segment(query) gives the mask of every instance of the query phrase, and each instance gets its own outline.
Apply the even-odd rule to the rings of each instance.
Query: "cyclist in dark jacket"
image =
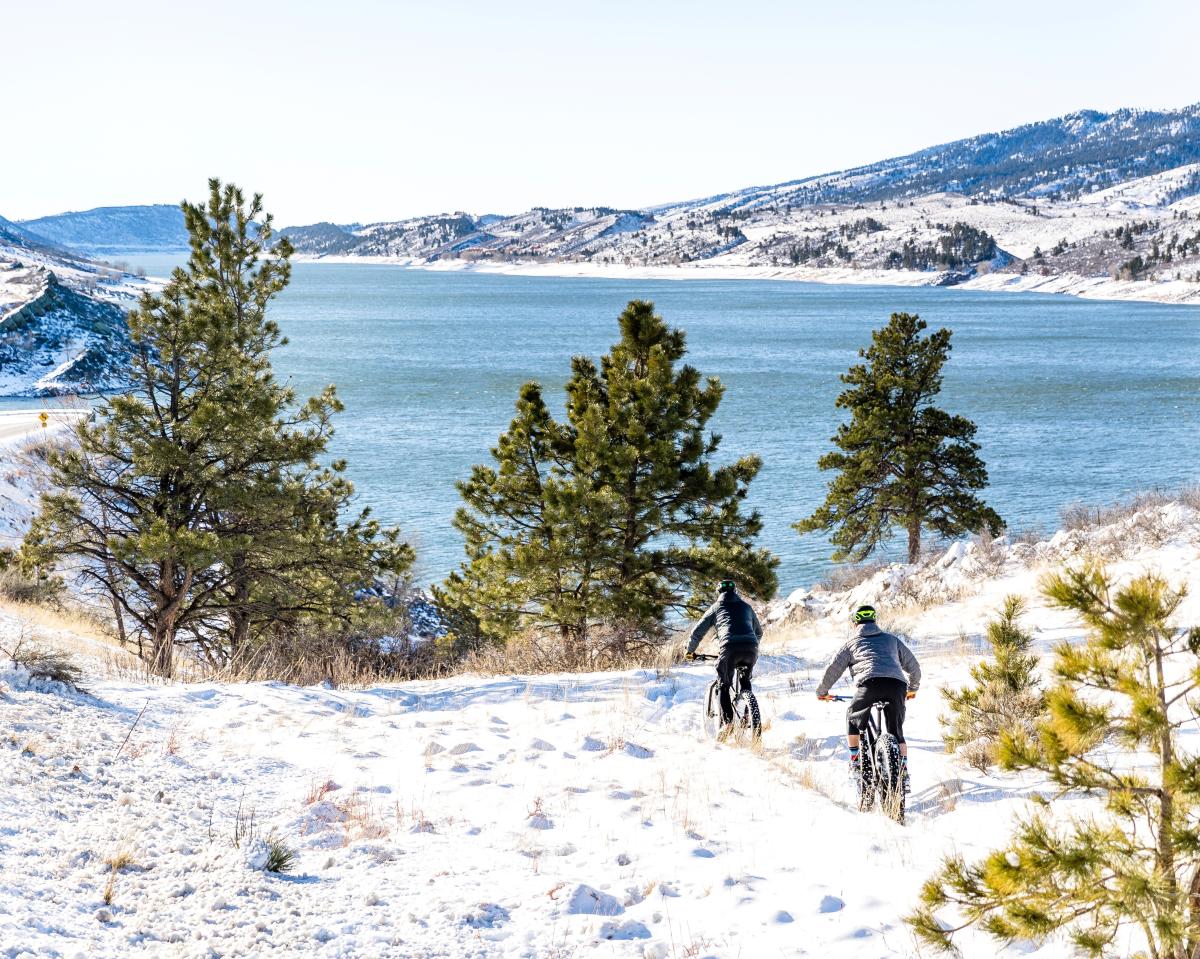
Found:
[[[747,678],[751,674],[758,657],[758,649],[763,629],[753,608],[739,596],[734,581],[726,580],[720,583],[717,600],[691,631],[685,659],[694,659],[696,649],[709,631],[714,629],[719,644],[717,670],[722,721],[725,726],[733,722],[733,715],[730,691],[736,670],[743,666],[748,667]]]
[[[914,698],[921,682],[921,671],[917,660],[909,648],[895,636],[880,629],[876,622],[876,612],[872,606],[860,606],[852,616],[857,626],[855,636],[840,649],[827,668],[816,690],[819,699],[828,699],[830,689],[848,668],[857,687],[848,712],[848,716],[866,710],[875,702],[884,701],[889,704],[885,710],[887,724],[899,742],[902,761],[906,764],[908,751],[903,732],[906,699]],[[848,742],[852,770],[857,769],[860,738],[858,727],[848,719]]]

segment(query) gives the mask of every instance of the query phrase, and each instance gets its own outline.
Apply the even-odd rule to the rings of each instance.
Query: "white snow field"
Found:
[[[902,917],[914,906],[921,883],[949,851],[978,856],[1002,841],[1012,820],[1045,782],[963,768],[941,748],[938,687],[961,683],[980,650],[982,630],[1007,592],[1022,592],[1033,601],[1025,620],[1042,652],[1083,632],[1036,599],[1037,576],[1087,552],[1104,553],[1121,576],[1154,567],[1178,582],[1200,582],[1200,514],[1175,504],[1151,508],[1093,532],[1063,532],[1041,544],[955,544],[940,561],[917,571],[891,566],[849,592],[799,591],[775,607],[755,682],[767,725],[761,748],[708,742],[701,731],[701,699],[712,672],[706,665],[585,675],[464,677],[353,690],[273,684],[160,684],[104,665],[105,647],[29,611],[0,610],[0,647],[23,637],[68,647],[89,664],[86,695],[30,679],[5,659],[0,677],[0,956],[629,957],[893,957],[919,954]],[[853,810],[846,776],[843,707],[816,701],[813,690],[825,660],[847,633],[844,610],[867,597],[878,602],[884,623],[909,636],[927,674],[918,698],[908,705],[913,789],[907,825]],[[977,933],[961,940],[966,956],[1068,957],[1066,940],[1001,949]],[[286,875],[262,871],[263,839],[273,835],[298,851],[297,865]],[[1056,801],[1055,813],[1083,812],[1085,800]],[[1186,622],[1200,611],[1193,596],[1180,612]]]

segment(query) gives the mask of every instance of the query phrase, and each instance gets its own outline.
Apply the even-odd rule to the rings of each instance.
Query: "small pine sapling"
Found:
[[[1085,645],[1059,645],[1053,670],[1057,683],[1047,694],[1047,713],[1032,736],[1020,731],[1002,734],[998,757],[1002,768],[1038,771],[1057,788],[1057,796],[1089,796],[1098,800],[1085,817],[1052,817],[1050,799],[1041,799],[1043,808],[1019,822],[1006,845],[971,865],[960,856],[950,857],[922,889],[922,905],[907,919],[919,938],[943,951],[956,952],[955,935],[974,925],[1003,944],[1064,933],[1088,956],[1148,956],[1154,959],[1196,959],[1200,954],[1200,757],[1180,751],[1180,729],[1193,725],[1200,703],[1200,628],[1178,629],[1171,622],[1185,595],[1151,572],[1117,588],[1101,565],[1091,564],[1045,579],[1042,590],[1052,604],[1075,613],[1090,631]]]
[[[1017,595],[1006,596],[1001,614],[987,626],[987,636],[993,655],[972,667],[973,685],[941,691],[949,711],[942,719],[946,749],[956,753],[970,765],[984,773],[995,764],[997,749],[1003,732],[1032,732],[1045,707],[1045,698],[1036,674],[1038,659],[1029,652],[1033,638],[1017,622],[1025,610],[1024,599]]]

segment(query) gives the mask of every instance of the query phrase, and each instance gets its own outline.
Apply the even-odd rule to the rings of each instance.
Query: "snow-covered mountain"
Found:
[[[843,279],[846,270],[867,271],[875,282],[957,283],[988,273],[1010,274],[1011,283],[1030,285],[1029,276],[1195,283],[1200,276],[1200,104],[1173,112],[1123,110],[1109,114],[1087,111],[994,134],[978,136],[850,170],[638,210],[602,208],[535,209],[517,215],[477,217],[461,212],[346,228],[327,223],[285,230],[302,255],[388,258],[418,264],[577,264],[650,268],[693,266],[783,270]]]
[[[35,396],[93,392],[121,385],[129,355],[129,339],[125,316],[149,281],[80,258],[54,246],[41,237],[0,217],[0,396]]]
[[[187,250],[188,238],[181,209],[176,203],[145,206],[102,207],[85,211],[63,213],[20,222],[20,226],[61,247],[85,254],[107,253],[112,254],[158,251]]]

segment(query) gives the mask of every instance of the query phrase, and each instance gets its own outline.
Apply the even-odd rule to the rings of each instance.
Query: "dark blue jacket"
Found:
[[[731,645],[758,645],[763,629],[752,607],[733,590],[721,594],[690,633],[687,651],[693,653],[710,629],[715,629],[720,651]]]

